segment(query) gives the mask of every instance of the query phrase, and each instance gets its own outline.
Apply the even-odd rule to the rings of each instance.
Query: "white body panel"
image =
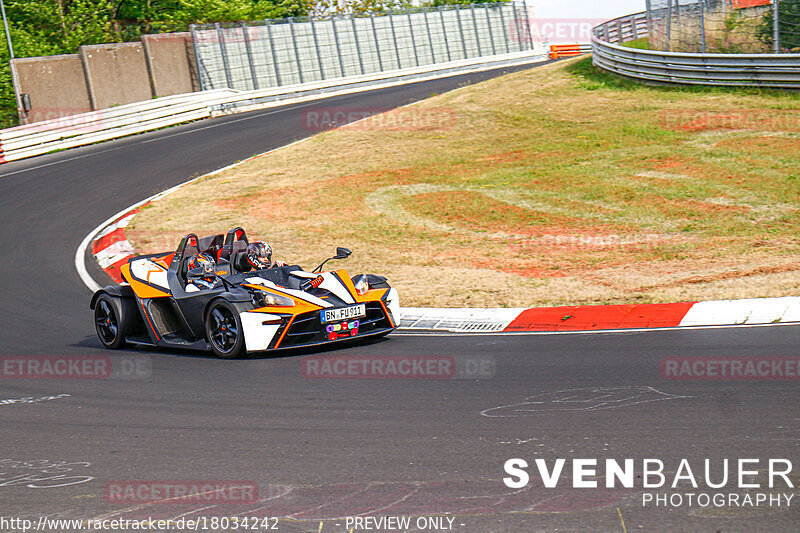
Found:
[[[280,326],[278,324],[264,325],[263,322],[280,319],[279,315],[273,315],[264,313],[242,312],[240,315],[245,341],[245,348],[247,352],[262,351],[267,349],[276,332]]]
[[[162,288],[168,291],[169,287],[167,277],[167,269],[156,263],[146,259],[137,259],[130,263],[132,275],[135,277]]]
[[[395,323],[395,325],[400,325],[399,324],[402,319],[400,308],[399,298],[399,294],[395,288],[390,288],[389,292],[385,301],[387,307],[392,314],[393,320]]]

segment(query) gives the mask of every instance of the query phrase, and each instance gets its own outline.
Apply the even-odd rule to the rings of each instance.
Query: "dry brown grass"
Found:
[[[312,268],[339,244],[356,251],[343,266],[353,273],[366,271],[387,275],[400,292],[404,305],[493,307],[632,302],[656,302],[788,295],[800,293],[800,222],[799,134],[759,121],[759,127],[721,127],[713,121],[690,119],[698,113],[717,116],[742,110],[798,114],[800,98],[726,93],[684,93],[643,87],[627,90],[599,87],[567,71],[565,62],[485,81],[404,108],[418,118],[428,113],[451,117],[437,126],[408,127],[398,115],[329,131],[187,186],[141,212],[128,229],[129,237],[141,252],[171,249],[184,233],[211,234],[239,224],[273,245],[277,257]]]

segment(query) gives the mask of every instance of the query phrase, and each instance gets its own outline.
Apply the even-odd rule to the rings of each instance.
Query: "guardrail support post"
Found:
[[[319,46],[318,37],[314,20],[313,18],[309,18],[310,23],[311,27],[314,44],[321,78],[321,80],[326,80],[325,76],[324,69]]]
[[[508,30],[503,12],[504,5],[501,3],[497,4],[501,20],[501,26],[502,24],[505,39],[505,43],[506,53],[510,53],[509,39]]]
[[[431,63],[436,63],[435,53],[432,38],[428,16],[427,7],[423,7],[422,10],[424,17],[431,55]]]
[[[233,85],[231,75],[227,58],[226,50],[223,33],[219,22],[215,23],[215,27],[219,43],[223,65],[227,86],[229,88],[234,89]]]
[[[527,0],[523,0],[523,7],[524,13],[523,26],[525,42],[525,50],[533,50],[533,40],[531,30],[531,25],[530,14],[529,9],[527,5]]]
[[[408,21],[409,29],[415,61],[415,64],[418,68],[419,64],[419,60],[415,37],[414,32],[413,21],[412,21],[410,9],[406,9],[407,21]]]
[[[438,9],[440,16],[440,20],[442,28],[442,33],[444,40],[447,54],[448,62],[452,61],[448,38],[446,29],[445,24],[443,12],[443,6],[439,6]]]
[[[373,12],[370,12],[369,16],[371,24],[377,55],[380,70],[382,73],[384,69],[381,54],[379,42],[375,24]]]
[[[402,68],[399,52],[399,48],[393,18],[394,14],[390,11],[388,15],[392,36],[394,42],[394,46],[397,60],[397,65],[398,69]]]
[[[780,53],[780,29],[779,25],[780,21],[779,12],[779,0],[772,0],[773,14],[773,47],[775,55]]]
[[[336,48],[340,70],[341,78],[346,76],[344,68],[343,59],[341,51],[340,41],[336,27],[336,16],[332,14],[331,18],[331,22]]]
[[[362,55],[359,42],[357,31],[357,27],[355,22],[355,18],[354,14],[351,14],[351,22],[356,50],[359,64],[361,73],[363,76],[365,73]]]
[[[671,45],[671,33],[672,11],[672,0],[668,0],[667,13],[666,41],[665,47],[665,51],[670,51]],[[727,0],[723,0],[724,3]]]
[[[253,87],[254,90],[258,90],[259,86],[252,53],[250,40],[249,39],[247,26],[246,26],[245,22],[241,22],[241,27],[246,50]]]
[[[705,0],[700,0],[698,8],[699,8],[699,30],[700,48],[701,53],[706,53],[706,47],[705,24],[704,14],[705,8]]]
[[[486,3],[482,5],[486,15],[487,25],[488,30],[491,44],[492,51],[492,55],[497,55],[496,46],[495,44],[494,33],[492,29],[492,23],[489,10],[489,4]]]
[[[294,17],[289,17],[288,20],[292,42],[292,46],[293,45],[296,63],[298,70],[299,80],[301,84],[304,83],[304,79],[302,66],[300,58],[299,50],[295,33],[294,22]]]
[[[463,54],[462,60],[467,58],[466,46],[466,42],[464,34],[462,21],[461,16],[461,4],[456,4],[457,21],[458,25],[461,42],[462,48],[462,56]]]
[[[519,21],[517,13],[517,8],[516,4],[512,2],[510,5],[512,9],[514,22],[514,35],[518,43],[518,47],[519,51],[523,51],[520,33],[520,28]]]
[[[470,8],[473,24],[473,28],[475,36],[476,43],[477,49],[477,56],[479,57],[483,55],[480,36],[478,28],[475,6],[475,4],[471,2]]]
[[[282,85],[279,67],[271,28],[272,22],[271,20],[266,20],[266,25],[270,47],[276,79],[276,82],[278,86]]]
[[[199,52],[197,41],[196,24],[192,24],[189,26],[195,60],[195,65],[199,87],[200,91],[205,91],[206,89],[202,71],[204,68]]]

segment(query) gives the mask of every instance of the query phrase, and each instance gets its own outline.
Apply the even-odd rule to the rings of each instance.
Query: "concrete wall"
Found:
[[[13,59],[11,65],[18,94],[29,94],[32,108],[27,112],[20,110],[21,123],[26,124],[91,111],[92,107],[81,61],[77,54]]]
[[[123,43],[83,46],[78,54],[15,59],[11,62],[14,85],[19,101],[23,95],[28,95],[31,105],[30,111],[20,110],[20,122],[24,124],[147,100],[156,97],[193,92],[199,90],[190,33],[174,33],[145,36],[142,43]]]
[[[127,103],[147,100],[153,97],[153,93],[143,50],[142,43],[119,43],[114,44],[82,46],[79,53],[85,70],[91,99],[95,109],[103,109]]]
[[[179,33],[159,34],[143,36],[142,41],[151,79],[154,96],[160,96],[182,94],[199,90],[196,79],[193,50],[190,32]]]

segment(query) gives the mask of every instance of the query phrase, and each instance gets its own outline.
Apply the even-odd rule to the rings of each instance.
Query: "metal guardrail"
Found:
[[[284,105],[290,102],[311,100],[472,72],[532,63],[546,60],[546,53],[542,50],[529,51],[463,60],[365,75],[251,91],[224,89],[164,97],[152,100],[0,130],[0,163],[18,160],[59,150],[81,146],[213,116]]]
[[[603,69],[627,77],[647,82],[693,85],[740,86],[773,88],[800,89],[800,54],[710,54],[667,52],[637,49],[621,46],[624,42],[648,36],[646,13],[638,13],[612,20],[594,28],[592,38],[593,63]]]

